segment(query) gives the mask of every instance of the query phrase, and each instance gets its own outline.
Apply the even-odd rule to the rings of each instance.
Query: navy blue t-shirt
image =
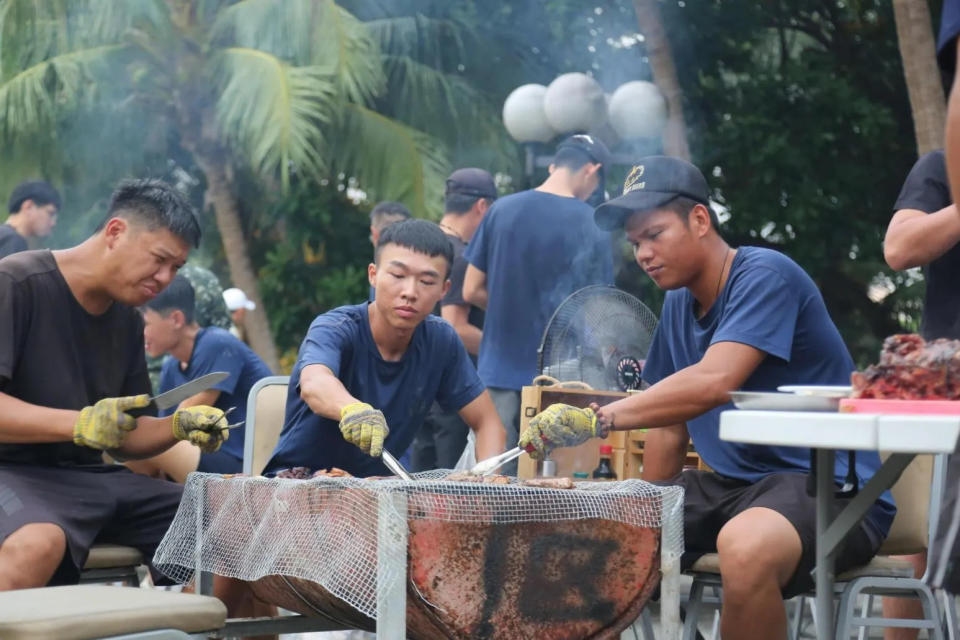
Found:
[[[951,76],[954,72],[956,64],[956,40],[960,31],[960,0],[944,0],[941,13],[941,20],[937,43],[937,51],[938,63],[942,71]]]
[[[535,190],[529,190],[498,199],[491,207],[466,249],[465,256],[468,262],[486,274],[488,295],[483,338],[478,356],[479,376],[487,386],[517,390],[530,383],[537,374],[537,350],[550,317],[564,299],[578,289],[594,284],[613,284],[613,273],[610,237],[594,224],[592,208],[576,198],[558,196]]]
[[[399,361],[391,362],[382,358],[371,333],[367,304],[340,307],[318,316],[311,325],[299,351],[298,359],[290,380],[284,426],[277,446],[265,472],[269,474],[285,468],[304,466],[315,470],[336,466],[358,477],[390,474],[379,458],[373,458],[342,438],[338,421],[316,415],[300,397],[300,372],[308,365],[323,364],[333,372],[351,395],[383,412],[390,431],[384,447],[398,457],[406,451],[433,402],[437,401],[445,411],[457,412],[480,395],[484,388],[457,334],[448,323],[434,316],[429,316],[416,328],[406,351]]]
[[[645,381],[652,384],[701,360],[710,345],[720,342],[735,342],[749,345],[768,354],[742,387],[745,391],[775,391],[779,385],[848,385],[854,364],[814,282],[797,264],[783,254],[763,248],[741,247],[734,257],[727,282],[718,299],[703,318],[697,319],[694,296],[685,288],[668,292],[642,375]],[[719,438],[719,418],[722,411],[735,409],[728,403],[688,421],[687,426],[697,451],[707,465],[723,476],[754,482],[774,472],[809,472],[810,456],[808,449],[750,444],[724,441]],[[895,512],[892,497],[887,491],[866,517],[882,537],[887,533]],[[861,482],[873,475],[881,464],[877,452],[858,452],[856,467]],[[842,484],[847,471],[847,455],[837,453],[836,480]]]
[[[167,355],[163,363],[159,385],[160,392],[164,392],[208,373],[220,371],[226,372],[230,375],[211,388],[221,392],[213,406],[224,411],[236,407],[226,419],[231,423],[244,422],[246,418],[247,400],[250,389],[257,381],[272,374],[269,368],[249,347],[226,330],[216,327],[207,327],[199,331],[186,369],[181,369],[179,360]],[[244,428],[232,429],[220,450],[231,455],[242,464],[244,444]],[[170,415],[176,408],[161,411],[161,415]]]

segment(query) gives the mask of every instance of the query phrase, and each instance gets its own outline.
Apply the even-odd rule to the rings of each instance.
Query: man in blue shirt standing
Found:
[[[781,599],[809,590],[815,555],[815,506],[806,489],[810,453],[803,449],[726,442],[719,438],[719,413],[730,408],[729,392],[739,389],[773,391],[781,384],[847,384],[854,365],[813,281],[795,262],[778,252],[754,247],[731,248],[719,234],[705,178],[696,167],[676,158],[653,156],[644,159],[628,173],[622,196],[597,208],[596,223],[606,229],[624,227],[640,267],[667,293],[661,317],[642,374],[650,389],[600,408],[581,409],[555,404],[533,418],[519,442],[541,456],[555,446],[571,446],[610,429],[651,428],[646,440],[643,473],[646,480],[682,485],[685,489],[685,567],[705,553],[718,552],[724,592],[721,633],[726,640],[786,638],[786,615]],[[843,544],[835,557],[838,572],[868,562],[888,532],[896,508],[887,492]],[[713,472],[681,471],[690,437],[700,455]],[[871,477],[881,463],[876,453],[859,453],[855,472],[862,481]],[[839,483],[846,477],[846,456],[838,456],[835,472]]]
[[[314,471],[336,466],[358,477],[390,474],[379,457],[384,448],[398,457],[409,447],[434,400],[446,411],[456,411],[476,434],[477,458],[482,459],[504,451],[504,430],[489,395],[485,390],[457,333],[449,324],[431,313],[450,287],[449,274],[453,256],[452,246],[437,224],[422,220],[409,220],[389,226],[380,236],[374,263],[368,266],[369,280],[377,291],[373,303],[340,307],[316,317],[304,339],[290,380],[284,429],[265,473],[272,474],[285,468],[306,467]]]
[[[212,372],[225,371],[230,375],[209,389],[183,401],[180,406],[208,405],[224,411],[232,409],[228,419],[234,423],[243,423],[246,417],[247,399],[250,389],[258,380],[271,375],[270,369],[251,349],[228,331],[218,327],[200,327],[195,319],[195,292],[190,282],[183,275],[177,275],[166,289],[143,306],[145,347],[148,354],[153,357],[170,354],[163,362],[159,385],[161,393]],[[213,473],[239,473],[243,467],[244,433],[242,428],[232,430],[220,450],[205,452],[187,442],[180,443],[155,457],[126,463],[132,470],[150,475],[161,472],[178,482],[185,482],[187,475],[194,471]],[[173,413],[172,408],[161,413]]]
[[[478,373],[490,392],[507,432],[507,447],[513,447],[517,440],[520,416],[520,390],[537,376],[537,350],[550,317],[563,300],[573,292],[586,286],[613,283],[612,257],[609,234],[598,230],[592,220],[593,210],[585,202],[602,182],[603,171],[610,165],[609,152],[602,142],[588,135],[574,135],[559,145],[547,180],[537,188],[500,198],[492,205],[464,254],[469,263],[463,285],[463,300],[486,310],[483,339],[478,356]],[[514,474],[517,466],[515,462],[504,466],[504,473]]]

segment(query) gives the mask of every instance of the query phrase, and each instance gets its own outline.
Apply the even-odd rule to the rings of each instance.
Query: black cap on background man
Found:
[[[457,194],[482,198],[496,199],[498,194],[495,182],[492,175],[483,169],[475,168],[462,168],[454,171],[446,180],[445,195]]]

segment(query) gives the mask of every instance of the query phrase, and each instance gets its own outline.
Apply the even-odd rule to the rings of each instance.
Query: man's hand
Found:
[[[229,433],[223,411],[214,407],[198,405],[178,409],[173,415],[172,427],[174,436],[179,440],[186,440],[199,448],[204,453],[212,453],[218,450],[224,441],[228,439]]]
[[[385,419],[381,411],[375,409],[367,403],[358,402],[345,405],[341,410],[341,419],[339,426],[344,439],[358,447],[366,453],[374,457],[379,457],[382,453],[384,440],[389,432]]]
[[[113,449],[121,446],[128,432],[136,428],[136,419],[125,412],[131,409],[149,406],[149,395],[142,394],[135,396],[102,399],[93,405],[83,408],[74,426],[74,435],[73,440],[75,444],[100,450]]]
[[[564,404],[553,404],[530,420],[529,426],[520,436],[518,445],[528,450],[533,459],[544,459],[553,448],[576,446],[593,437],[602,436],[595,412],[590,408],[583,409]]]

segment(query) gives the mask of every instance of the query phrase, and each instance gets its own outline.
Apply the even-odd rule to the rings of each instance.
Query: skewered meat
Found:
[[[510,483],[510,477],[508,476],[494,474],[485,476],[473,474],[466,471],[457,471],[446,476],[443,480],[454,482],[466,482],[488,484],[506,485]]]
[[[281,470],[276,475],[277,478],[297,479],[307,479],[323,477],[353,477],[350,473],[332,466],[329,470],[323,469],[313,472],[309,467],[293,467],[293,468]]]
[[[862,372],[854,372],[851,377],[854,398],[890,399],[927,399],[960,400],[960,341],[943,339],[927,342],[915,334],[890,336],[885,340],[878,364],[872,365]]]
[[[556,489],[573,489],[574,487],[573,481],[567,477],[547,477],[543,478],[533,478],[525,480],[521,483],[525,486]]]

